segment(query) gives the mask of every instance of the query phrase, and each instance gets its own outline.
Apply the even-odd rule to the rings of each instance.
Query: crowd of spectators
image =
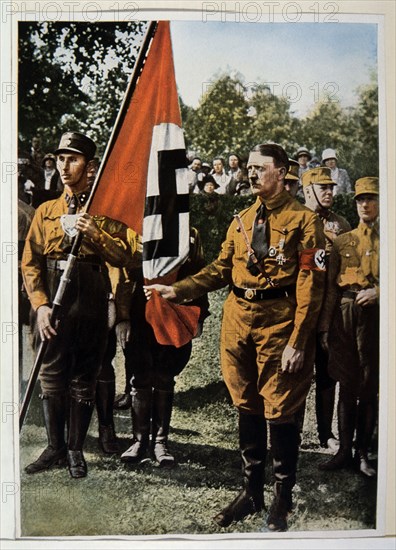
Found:
[[[227,160],[220,156],[214,157],[210,163],[197,156],[189,155],[188,160],[189,164],[188,171],[189,187],[190,193],[208,195],[250,195],[251,191],[246,168],[246,161],[239,155],[233,152],[227,156]],[[347,170],[338,167],[338,159],[335,149],[329,148],[324,149],[319,160],[307,147],[301,145],[290,160],[291,167],[288,175],[291,182],[293,196],[303,197],[301,179],[304,172],[310,169],[320,166],[325,166],[331,169],[331,177],[337,184],[334,194],[351,193],[352,189],[351,182]]]

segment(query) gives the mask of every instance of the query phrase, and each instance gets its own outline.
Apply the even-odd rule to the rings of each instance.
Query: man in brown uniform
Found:
[[[333,189],[336,184],[331,178],[331,170],[326,167],[318,167],[304,172],[301,178],[305,200],[305,205],[316,213],[322,221],[326,240],[326,258],[327,262],[335,239],[338,235],[351,230],[350,225],[346,219],[330,210],[333,203]],[[315,359],[315,380],[316,414],[318,434],[321,447],[327,447],[335,453],[338,449],[338,443],[332,432],[332,422],[334,409],[336,381],[328,375],[328,353],[322,348],[318,334],[317,337]]]
[[[379,381],[379,200],[378,177],[364,177],[356,181],[355,196],[360,223],[357,228],[338,237],[334,242],[329,261],[327,292],[319,325],[322,334],[323,345],[329,349],[329,374],[340,382],[340,390],[338,412],[340,447],[336,455],[318,467],[323,470],[335,470],[351,465],[353,436],[356,428],[356,444],[355,465],[363,475],[370,477],[375,476],[375,470],[369,463],[367,453],[370,446],[377,416],[377,401]]]
[[[87,181],[87,173],[96,149],[94,142],[84,135],[76,132],[68,132],[62,136],[57,153],[57,165],[65,190],[61,197],[38,206],[27,236],[22,259],[22,272],[25,286],[35,317],[35,341],[38,346],[39,340],[49,340],[40,373],[41,395],[48,440],[48,445],[38,459],[26,468],[26,472],[32,474],[51,467],[67,458],[69,470],[72,477],[85,477],[87,469],[82,450],[91,417],[95,394],[96,377],[101,364],[107,338],[107,300],[110,284],[105,262],[120,267],[126,264],[130,256],[126,242],[126,226],[103,216],[94,218],[85,212],[76,218],[75,228],[83,233],[84,237],[74,269],[65,294],[59,326],[51,326],[50,320],[52,304],[73,239],[63,230],[64,214],[79,214],[90,192]],[[64,438],[66,410],[68,399],[70,408],[67,446]]]
[[[298,173],[299,173],[299,163],[294,160],[289,158],[289,169],[287,174],[285,178],[285,188],[292,197],[295,198],[299,189],[299,185],[300,181]]]
[[[231,224],[218,258],[198,273],[171,286],[154,285],[146,288],[146,298],[156,289],[165,298],[181,302],[192,300],[206,292],[229,285],[233,288],[224,305],[221,338],[221,352],[222,372],[233,401],[239,412],[239,441],[243,465],[244,487],[235,500],[214,518],[219,525],[226,526],[262,509],[264,505],[263,495],[267,432],[266,421],[269,420],[275,482],[274,498],[267,521],[270,530],[279,531],[287,529],[287,516],[292,507],[292,489],[295,483],[299,442],[299,419],[312,378],[312,358],[314,329],[321,304],[325,273],[323,232],[320,221],[315,214],[290,196],[284,188],[284,181],[289,165],[287,154],[278,144],[271,143],[256,146],[250,153],[247,166],[252,192],[257,198],[255,204],[242,212]]]

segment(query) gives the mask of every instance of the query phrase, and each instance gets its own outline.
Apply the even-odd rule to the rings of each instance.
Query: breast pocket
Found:
[[[341,251],[340,252],[341,259],[342,265],[345,269],[350,268],[358,268],[360,265],[360,259],[358,254],[356,248],[352,246],[348,246],[348,247]]]
[[[62,228],[60,221],[60,215],[57,216],[47,216],[43,218],[43,227],[45,238],[46,243],[50,249],[53,244],[61,242],[65,234]]]
[[[283,253],[288,259],[295,254],[299,240],[300,233],[298,224],[289,224],[286,226],[276,225],[271,225],[269,256]]]

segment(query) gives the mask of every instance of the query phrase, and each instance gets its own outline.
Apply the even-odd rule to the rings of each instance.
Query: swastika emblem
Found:
[[[317,267],[321,270],[325,270],[326,268],[325,254],[325,250],[321,249],[318,249],[315,254],[314,260]]]

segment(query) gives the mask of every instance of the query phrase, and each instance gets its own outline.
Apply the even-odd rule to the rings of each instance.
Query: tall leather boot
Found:
[[[86,477],[87,473],[87,465],[83,453],[83,446],[90,423],[93,410],[93,405],[78,401],[72,398],[70,400],[69,429],[67,458],[68,460],[68,466],[71,477],[76,478]]]
[[[114,427],[113,410],[115,391],[115,380],[105,381],[98,380],[96,388],[96,406],[98,419],[99,441],[100,446],[105,453],[110,454],[114,454],[119,452],[119,446]]]
[[[64,462],[66,456],[65,429],[65,418],[66,400],[64,395],[50,396],[42,399],[42,404],[44,416],[44,421],[47,434],[48,445],[36,461],[28,465],[25,469],[26,473],[33,474],[50,468]]]
[[[370,463],[367,454],[371,444],[376,422],[377,414],[377,403],[375,399],[374,401],[360,401],[358,405],[357,414],[356,442],[355,444],[356,448],[354,460],[357,470],[367,477],[373,477],[376,475],[376,471]]]
[[[126,378],[124,392],[120,394],[115,398],[113,408],[117,410],[126,410],[130,408],[132,403],[131,390],[131,384],[130,379],[132,375],[129,371],[132,370],[127,367],[127,361],[125,364],[125,373]]]
[[[329,460],[323,463],[319,464],[319,469],[325,471],[330,471],[352,466],[352,451],[353,437],[355,429],[356,417],[356,398],[349,396],[341,388],[340,393],[338,407],[338,425],[340,445],[338,452]]]
[[[328,447],[333,450],[337,450],[335,447],[336,439],[332,431],[332,423],[334,410],[335,394],[335,386],[334,386],[321,389],[317,387],[316,390],[316,400],[315,404],[318,434],[321,447]]]
[[[264,507],[264,495],[263,497],[264,483],[265,464],[267,448],[267,432],[266,421],[264,417],[260,415],[250,415],[239,412],[239,442],[242,461],[243,489],[231,503],[212,519],[222,527],[227,527],[234,521],[239,521],[247,516],[261,511]]]
[[[175,459],[168,449],[168,439],[173,402],[174,392],[154,389],[153,393],[152,416],[152,434],[153,454],[160,467],[171,468],[175,465]]]
[[[146,456],[146,452],[148,448],[150,431],[151,412],[152,402],[152,389],[136,389],[134,388],[131,393],[132,397],[132,403],[131,407],[132,415],[132,429],[133,435],[132,444],[121,456],[121,461],[131,463],[138,463]]]
[[[288,514],[292,509],[292,490],[296,481],[296,475],[299,444],[300,437],[298,424],[294,423],[274,424],[270,423],[270,433],[271,447],[273,462],[273,471],[275,479],[274,490],[274,496],[267,520],[267,526],[272,531],[287,531],[287,518]]]

